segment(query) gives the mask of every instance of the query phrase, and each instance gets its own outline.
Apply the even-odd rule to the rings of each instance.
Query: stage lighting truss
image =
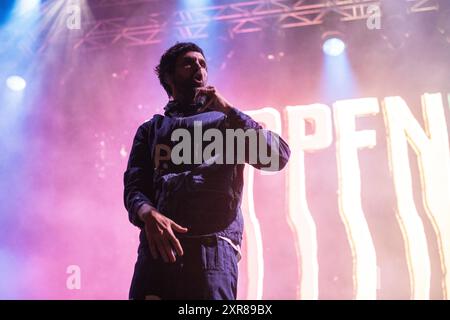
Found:
[[[216,35],[208,33],[208,26],[213,23],[225,27],[220,29],[227,30],[226,36],[232,38],[240,34],[259,32],[271,27],[284,29],[320,25],[326,20],[329,12],[339,16],[342,23],[353,21],[368,19],[370,15],[369,8],[374,5],[380,6],[383,0],[318,0],[314,1],[302,0],[254,0],[250,1],[234,1],[226,4],[201,7],[171,12],[156,12],[147,16],[140,25],[129,25],[128,17],[121,17],[109,19],[85,22],[82,28],[82,35],[77,38],[73,47],[76,50],[96,50],[106,48],[114,45],[133,46],[149,45],[161,42],[166,37],[175,34],[180,41],[207,38]],[[406,1],[409,14],[416,14],[430,11],[439,10],[437,0],[388,0],[392,1]],[[148,3],[152,7],[159,7],[155,5],[156,0],[93,0],[94,7],[121,6],[139,3]]]
[[[89,0],[91,7],[97,8],[102,7],[103,7],[124,6],[147,3],[153,2],[153,3],[157,2],[161,2],[163,0]]]

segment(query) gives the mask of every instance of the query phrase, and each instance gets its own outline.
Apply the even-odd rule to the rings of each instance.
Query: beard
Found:
[[[174,84],[177,89],[178,92],[182,92],[184,96],[194,96],[197,88],[203,87],[206,86],[206,79],[202,74],[199,78],[198,73],[186,78],[183,79],[177,78],[174,79]]]

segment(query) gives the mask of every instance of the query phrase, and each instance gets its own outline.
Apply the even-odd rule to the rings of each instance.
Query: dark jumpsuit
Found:
[[[263,130],[268,138],[264,140],[270,150],[273,140],[268,137],[276,134],[263,128],[249,116],[234,108],[226,115],[220,112],[206,110],[198,113],[195,105],[184,106],[175,101],[170,101],[165,108],[164,116],[158,114],[137,129],[124,178],[124,201],[131,223],[140,228],[140,243],[129,295],[129,299],[143,299],[150,295],[165,299],[236,299],[238,275],[237,252],[227,240],[232,242],[236,247],[241,245],[243,230],[243,219],[240,207],[243,187],[243,174],[245,163],[220,164],[204,161],[200,164],[174,164],[172,159],[164,160],[157,156],[155,149],[163,156],[164,151],[156,146],[167,146],[171,149],[176,143],[171,140],[172,131],[181,128],[188,130],[194,138],[195,123],[200,125],[204,133],[208,129],[217,129],[224,134],[227,129],[246,129]],[[137,215],[138,210],[145,202],[178,224],[189,229],[186,234],[177,233],[185,254],[177,259],[175,263],[165,263],[161,258],[153,259],[149,251],[144,225]],[[280,171],[286,164],[290,155],[289,145],[279,136],[277,152]],[[257,162],[251,164],[258,169],[266,169],[268,165]],[[209,142],[202,142],[202,150]],[[245,157],[246,163],[249,155],[246,150]]]

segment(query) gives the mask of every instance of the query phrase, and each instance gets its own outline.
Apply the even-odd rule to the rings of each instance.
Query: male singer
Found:
[[[169,98],[163,115],[158,114],[137,129],[124,178],[124,202],[131,222],[141,229],[138,255],[129,295],[129,299],[237,299],[238,263],[243,230],[243,218],[240,208],[243,186],[243,170],[246,163],[263,170],[281,170],[287,163],[290,153],[287,143],[274,133],[263,128],[250,117],[231,105],[214,86],[207,86],[207,64],[203,50],[193,43],[177,43],[163,54],[155,71]],[[245,143],[229,145],[230,141],[235,143],[244,134]],[[270,150],[270,157],[263,156],[264,149]],[[201,142],[197,133],[201,130]],[[229,134],[236,134],[229,140]]]

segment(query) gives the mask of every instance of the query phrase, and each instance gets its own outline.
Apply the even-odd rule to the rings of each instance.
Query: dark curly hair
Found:
[[[204,56],[203,50],[195,44],[190,42],[178,42],[171,47],[161,56],[160,63],[155,68],[155,72],[157,75],[161,84],[167,93],[170,98],[172,95],[172,91],[169,85],[165,80],[165,76],[173,74],[175,70],[176,61],[179,56],[191,51],[198,52]]]

